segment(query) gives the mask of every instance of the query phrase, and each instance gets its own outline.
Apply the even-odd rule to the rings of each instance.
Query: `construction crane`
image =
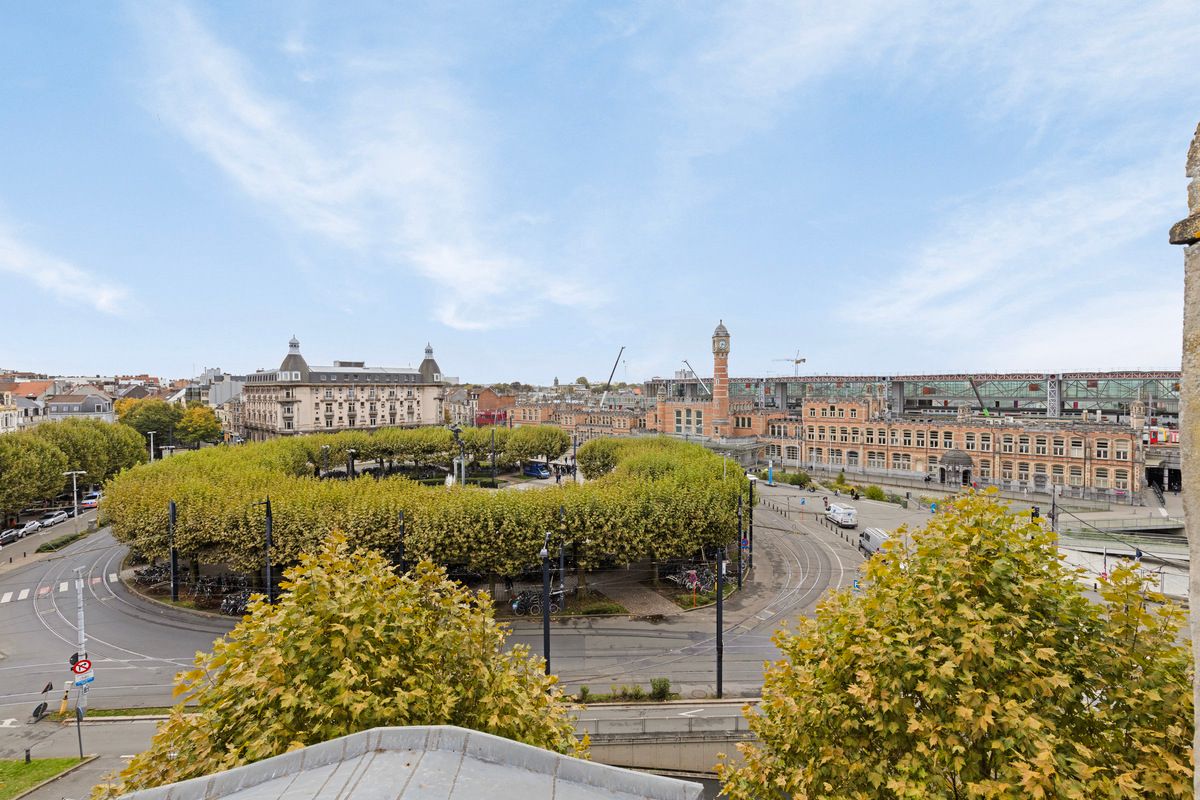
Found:
[[[683,360],[684,365],[687,366],[692,375],[699,383],[702,389],[711,397],[712,393],[702,379],[701,380],[686,358]]]
[[[600,407],[603,408],[604,406],[610,389],[613,376],[617,367],[620,362],[625,346],[621,346],[620,350],[611,370],[608,380],[605,385],[604,391],[600,401]]]
[[[974,393],[978,403],[981,414],[986,417],[991,417],[989,410],[985,406],[983,399],[975,382],[974,375],[968,377],[968,383]]]
[[[794,363],[794,377],[798,377],[799,373],[799,365],[807,362],[805,358],[800,357],[800,351],[797,349],[795,356],[790,358],[781,358],[771,359],[774,361],[784,361]]]

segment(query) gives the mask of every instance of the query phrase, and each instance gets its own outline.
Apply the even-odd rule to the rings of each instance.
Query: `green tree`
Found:
[[[68,458],[54,443],[28,432],[19,432],[0,436],[0,510],[9,513],[16,513],[35,501],[52,497],[62,490],[64,478],[63,473],[68,467]]]
[[[576,377],[575,383],[581,386],[586,387],[590,387],[590,383],[588,378],[584,376]]]
[[[505,442],[505,454],[507,462],[525,461],[544,458],[555,459],[563,455],[571,445],[570,436],[557,427],[547,426],[522,426],[511,431]]]
[[[272,607],[260,598],[251,604],[251,612],[229,635],[216,641],[212,654],[197,654],[194,670],[180,675],[175,692],[200,705],[197,715],[189,716],[179,704],[153,738],[149,749],[134,758],[113,785],[97,787],[93,797],[107,797],[216,772],[377,726],[454,725],[479,730],[563,753],[582,753],[557,678],[543,674],[543,661],[522,644],[507,649],[508,629],[496,621],[488,601],[446,578],[444,571],[425,561],[401,577],[378,553],[352,550],[343,534],[334,533],[318,553],[308,555],[286,573],[285,592]]]
[[[175,429],[176,436],[184,445],[194,446],[204,442],[217,442],[221,437],[221,425],[212,408],[202,404],[192,404],[185,409]]]
[[[1191,797],[1191,676],[1189,652],[1177,641],[1184,613],[1143,588],[1143,579],[1130,569],[1118,569],[1102,589],[1103,602],[1092,602],[1082,592],[1075,572],[1059,561],[1055,536],[1026,515],[1016,516],[989,498],[971,495],[947,506],[906,544],[903,530],[867,565],[863,593],[836,592],[821,603],[816,617],[774,637],[785,658],[768,666],[759,713],[747,715],[760,743],[741,746],[745,764],[719,767],[730,798],[1053,798]]]
[[[161,447],[178,425],[184,414],[184,408],[156,398],[148,398],[140,402],[126,413],[121,422],[137,430],[149,442],[149,431],[156,431],[155,444],[156,449]]]
[[[96,420],[65,420],[60,422],[49,422],[41,424],[31,431],[34,435],[55,445],[67,457],[67,470],[83,470],[88,474],[79,476],[78,485],[82,487],[94,483],[101,483],[110,475],[110,452],[109,441],[103,430],[107,424]],[[71,478],[60,475],[59,491],[71,487]]]

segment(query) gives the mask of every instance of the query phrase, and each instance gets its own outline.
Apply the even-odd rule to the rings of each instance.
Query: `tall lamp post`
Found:
[[[272,512],[271,502],[268,495],[265,500],[254,505],[265,505],[265,518],[266,522],[265,533],[265,565],[266,595],[269,604],[273,604],[272,573],[271,559],[270,552],[272,544],[273,517]]]
[[[65,471],[63,474],[68,475],[72,478],[72,486],[73,514],[75,533],[79,534],[79,527],[78,516],[79,512],[78,505],[77,480],[77,476],[87,474],[87,472],[82,470]]]
[[[548,546],[550,535],[548,530],[545,534],[544,544],[539,554],[542,561],[543,589],[542,594],[543,640],[543,648],[546,674],[550,675],[550,566]]]
[[[460,452],[460,456],[459,460],[461,477],[459,482],[465,486],[467,472],[466,468],[465,453],[465,444],[461,437],[461,427],[456,424],[452,424],[449,428],[458,447]]]
[[[321,445],[321,456],[322,460],[320,469],[322,473],[327,473],[329,469],[329,459],[330,449],[329,445]]]
[[[357,450],[353,448],[348,448],[346,452],[347,454],[347,480],[352,480],[354,476],[354,463]]]
[[[170,593],[172,602],[178,602],[178,568],[177,551],[175,545],[174,535],[176,520],[176,504],[174,500],[170,500],[168,510],[169,567],[170,585]]]
[[[738,500],[737,513],[738,526],[737,561],[738,574],[737,577],[737,585],[739,592],[742,588],[742,560],[743,538],[743,499],[739,492]]]
[[[495,427],[493,424],[491,431],[491,474],[492,488],[497,488],[497,474],[495,440]]]
[[[719,560],[717,574],[716,639],[716,697],[720,700],[723,696],[723,612],[724,580],[726,560],[726,551],[723,546],[719,553]]]
[[[154,437],[157,432],[158,431],[152,430],[146,432],[150,438],[150,462],[153,463],[154,459],[155,452],[154,447]]]
[[[749,478],[748,528],[748,567],[753,570],[754,520],[754,491],[758,478],[752,475]]]

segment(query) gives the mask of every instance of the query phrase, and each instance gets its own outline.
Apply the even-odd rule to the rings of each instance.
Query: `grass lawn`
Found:
[[[9,800],[43,781],[55,776],[80,762],[79,758],[51,758],[47,759],[34,759],[28,765],[22,760],[0,760],[0,800]]]

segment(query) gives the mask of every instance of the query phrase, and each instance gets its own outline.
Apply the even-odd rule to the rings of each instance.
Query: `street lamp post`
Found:
[[[170,592],[172,602],[178,602],[178,584],[177,551],[175,545],[174,535],[176,520],[176,502],[170,499],[169,504],[168,530],[169,546]]]
[[[550,573],[548,544],[551,532],[547,531],[545,535],[544,545],[539,554],[542,561],[543,589],[542,594],[543,640],[543,648],[546,674],[550,675]]]
[[[347,448],[347,480],[353,479],[354,475],[354,461],[357,450],[353,448]]]
[[[273,605],[272,574],[271,558],[270,553],[272,542],[273,520],[271,502],[268,495],[264,501],[254,505],[265,505],[265,517],[266,521],[265,534],[265,564],[266,594],[268,603]]]
[[[749,568],[753,570],[754,518],[754,488],[758,478],[750,475],[749,480],[748,526],[748,550]]]
[[[157,431],[151,430],[147,432],[150,438],[150,462],[153,463],[155,454],[154,447],[154,437]]]
[[[723,546],[720,551],[717,574],[716,639],[716,697],[720,700],[723,696],[723,603],[724,591],[724,581],[726,558],[726,551]]]
[[[404,510],[398,512],[399,537],[398,550],[398,557],[401,574],[407,572],[405,560],[405,519]]]
[[[743,533],[743,499],[739,492],[738,500],[737,515],[738,524],[737,563],[738,569],[737,582],[738,590],[742,590],[742,555]]]
[[[329,457],[330,449],[329,445],[321,445],[321,451],[322,455],[321,472],[327,473],[329,469]]]
[[[72,479],[72,486],[73,514],[75,533],[79,534],[79,523],[78,519],[79,511],[78,506],[77,475],[86,475],[88,472],[81,470],[73,470],[62,473],[65,475],[70,475]]]
[[[495,443],[495,428],[493,424],[491,431],[491,474],[492,488],[497,488],[496,454]]]

